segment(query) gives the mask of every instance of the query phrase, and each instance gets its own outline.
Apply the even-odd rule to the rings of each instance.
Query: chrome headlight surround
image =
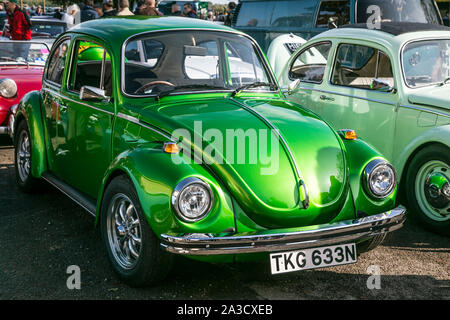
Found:
[[[198,178],[194,177],[190,177],[181,181],[175,188],[172,194],[171,202],[174,210],[178,217],[182,220],[186,222],[196,222],[204,218],[208,215],[211,210],[214,201],[213,197],[213,193],[208,183],[205,182]],[[203,193],[205,202],[200,211],[196,214],[190,214],[186,210],[186,202],[184,198],[189,191],[199,192]],[[197,199],[193,200],[196,201]]]
[[[389,196],[394,191],[397,181],[397,177],[396,172],[392,165],[386,161],[381,159],[375,159],[370,162],[365,168],[363,174],[363,184],[365,188],[367,193],[372,197],[376,199],[383,199]],[[388,179],[389,185],[381,191],[376,188],[375,184],[380,182],[380,176],[384,176],[383,180],[384,184],[386,182],[385,178]]]
[[[17,96],[17,85],[15,81],[11,79],[7,78],[3,78],[5,79],[0,79],[0,96],[9,99],[13,98]]]

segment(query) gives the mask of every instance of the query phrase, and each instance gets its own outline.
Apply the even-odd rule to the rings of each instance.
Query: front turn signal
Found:
[[[339,130],[340,135],[345,139],[348,140],[355,140],[357,139],[357,135],[355,131],[356,130],[350,129],[341,129],[343,130]]]
[[[163,147],[163,151],[166,153],[172,154],[176,154],[180,152],[180,150],[177,144],[173,142],[166,142]]]

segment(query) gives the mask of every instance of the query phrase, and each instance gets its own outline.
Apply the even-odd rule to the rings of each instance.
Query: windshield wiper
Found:
[[[156,97],[157,100],[174,92],[179,90],[188,89],[207,89],[226,90],[230,90],[229,88],[218,86],[209,85],[205,84],[206,85],[187,85],[177,86],[171,89],[164,91],[160,92]]]
[[[442,86],[446,84],[450,81],[450,77],[447,78],[443,81],[440,83],[439,82],[439,86]]]
[[[265,86],[270,87],[271,90],[278,90],[278,86],[274,84],[265,82],[255,82],[250,84],[244,85],[236,89],[231,95],[233,97],[237,94],[244,90],[258,87],[262,87]]]

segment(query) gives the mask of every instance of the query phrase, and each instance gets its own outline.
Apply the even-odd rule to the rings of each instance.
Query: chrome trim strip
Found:
[[[201,255],[238,254],[244,253],[267,252],[285,251],[353,241],[355,242],[367,239],[379,234],[390,232],[401,228],[406,218],[406,210],[402,205],[392,210],[384,213],[353,220],[348,220],[329,224],[319,225],[315,230],[297,231],[269,234],[256,233],[251,235],[245,233],[228,236],[214,237],[209,234],[199,234],[197,233],[178,236],[163,234],[161,236],[161,247],[165,250],[174,254]]]
[[[394,103],[386,101],[374,99],[364,97],[341,93],[336,92],[327,90],[313,88],[303,87],[299,87],[299,89],[306,90],[316,91],[319,92],[333,94],[346,97],[360,99],[372,102],[380,103],[389,105],[394,106],[396,106],[396,103]],[[393,94],[391,93],[380,92],[378,93],[389,94]],[[338,86],[341,87],[343,86]],[[360,88],[355,88],[358,89]],[[365,89],[360,89],[363,90]]]
[[[252,108],[249,107],[233,98],[230,98],[230,100],[238,104],[247,111],[251,113],[267,124],[277,135],[279,140],[282,144],[285,149],[288,153],[291,160],[294,166],[295,172],[297,176],[297,184],[299,187],[303,187],[305,192],[305,199],[302,204],[305,209],[307,209],[309,205],[309,197],[306,185],[302,179],[299,168],[291,151],[287,142],[274,125],[266,118],[261,114]]]
[[[65,96],[57,92],[52,89],[48,88],[44,88],[41,90],[47,91],[50,93],[59,97],[62,99],[68,100],[74,103],[76,103],[84,106],[113,116],[114,114],[113,112],[107,111],[90,105],[73,99],[67,96]]]
[[[435,114],[439,116],[449,117],[450,119],[450,113],[446,114],[442,112],[437,111],[428,109],[425,108],[408,105],[403,105],[403,104],[399,106],[402,107],[417,110],[430,113]]]
[[[152,126],[141,121],[137,118],[129,115],[124,114],[120,112],[117,115],[117,117],[131,122],[136,124],[140,126],[150,130],[162,136],[172,142],[176,143],[176,142],[171,136],[164,132],[153,127]]]

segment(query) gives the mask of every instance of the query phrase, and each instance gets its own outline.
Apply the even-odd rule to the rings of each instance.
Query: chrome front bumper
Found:
[[[348,242],[356,242],[401,228],[406,218],[406,211],[404,207],[400,206],[390,211],[380,214],[353,220],[348,220],[305,228],[295,228],[280,230],[285,232],[277,232],[273,230],[269,230],[251,233],[239,233],[221,237],[214,237],[209,234],[195,234],[175,235],[161,234],[161,247],[170,253],[188,255],[217,255],[285,251],[330,245]]]

